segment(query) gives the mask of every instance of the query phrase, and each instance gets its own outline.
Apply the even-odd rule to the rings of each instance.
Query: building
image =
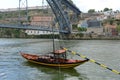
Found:
[[[31,17],[30,21],[30,25],[34,27],[35,26],[41,27],[44,28],[49,28],[53,25],[51,25],[53,21],[53,16],[48,15],[50,16],[46,15],[35,15]],[[26,30],[26,33],[29,35],[39,35],[46,34],[50,34],[52,33],[48,31],[44,31],[32,30]]]
[[[89,20],[87,21],[88,27],[101,27],[101,21],[95,20]]]
[[[87,28],[87,33],[93,33],[97,35],[102,35],[103,33],[103,27],[91,27]]]
[[[101,24],[101,21],[96,19],[91,20],[92,19],[86,20],[85,20],[81,22],[82,23],[77,26],[87,28],[86,34],[92,34],[90,33],[97,35],[95,36],[100,35],[104,34],[103,33],[103,28]]]
[[[30,25],[37,26],[44,26],[49,27],[51,24],[53,20],[53,17],[51,16],[49,16],[43,15],[44,16],[40,15],[34,15],[36,16],[32,16],[30,20],[30,22],[31,20]]]
[[[119,13],[115,15],[115,19],[120,19],[120,13]]]
[[[118,34],[117,30],[116,29],[116,25],[114,25],[106,24],[104,27],[104,29],[105,35],[110,36],[117,36]]]
[[[83,27],[87,28],[88,27],[87,20],[82,21],[79,25],[78,23],[78,27]]]
[[[52,34],[52,32],[46,31],[33,30],[26,30],[25,33],[27,33],[29,35],[41,35],[48,34]]]

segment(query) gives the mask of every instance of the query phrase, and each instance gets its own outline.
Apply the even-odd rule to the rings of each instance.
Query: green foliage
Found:
[[[109,11],[109,8],[104,8],[103,12],[104,11]]]
[[[109,23],[110,21],[110,25],[113,25],[114,21],[113,19],[110,19]]]
[[[83,37],[85,35],[82,33],[78,33],[80,34],[76,34],[76,36]]]
[[[14,37],[19,38],[20,34],[20,30],[18,29],[16,29],[12,31],[12,34],[14,34]]]
[[[0,19],[2,19],[2,16],[0,14]]]
[[[31,16],[28,16],[28,20],[30,23],[31,19]]]
[[[120,25],[120,22],[117,22],[117,25]]]
[[[115,24],[120,25],[120,20],[118,19],[116,19],[117,23]]]
[[[95,9],[90,9],[89,8],[88,13],[94,13],[95,11]]]
[[[86,33],[87,29],[87,28],[82,27],[78,27],[78,31],[80,32],[85,31]]]
[[[73,24],[72,27],[72,29],[77,29],[77,25],[75,24]]]
[[[107,24],[107,23],[111,25],[116,24],[117,24],[117,21],[116,20],[111,18],[111,19],[104,20],[102,23],[102,25]]]
[[[108,11],[113,9],[106,8],[105,7],[103,11]]]
[[[116,29],[117,29],[118,32],[120,32],[120,25],[118,25]]]
[[[23,30],[17,29],[4,28],[1,28],[0,31],[0,37],[9,37],[16,38],[25,37],[26,35]]]
[[[23,10],[21,11],[20,12],[21,15],[26,15],[28,13],[24,10]]]

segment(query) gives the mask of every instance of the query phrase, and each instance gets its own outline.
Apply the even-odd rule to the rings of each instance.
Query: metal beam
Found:
[[[45,26],[30,26],[26,25],[28,26],[24,25],[10,25],[4,24],[0,24],[0,28],[9,28],[20,29],[31,30],[35,30],[46,31],[50,31],[50,32],[54,31],[55,32],[68,33],[68,31],[63,30],[53,29],[49,27],[48,28]]]
[[[81,11],[73,4],[71,3],[67,0],[62,0],[63,5],[64,4],[70,9],[78,15],[80,15]]]
[[[0,27],[3,28],[10,28],[23,29],[34,30],[49,31],[59,32],[64,34],[65,33],[69,34],[72,33],[72,26],[69,15],[65,8],[66,7],[72,10],[73,10],[73,12],[77,13],[75,14],[80,14],[80,12],[78,8],[73,4],[71,3],[67,0],[46,0],[50,6],[53,11],[54,15],[55,13],[56,21],[58,22],[59,26],[59,30],[57,29],[53,29],[49,27],[47,28],[44,26],[39,26],[41,27],[35,26],[26,25],[22,25],[19,23],[18,25],[14,25],[0,24]],[[20,11],[20,4],[21,0],[19,0],[19,13]],[[19,19],[20,17],[20,12],[19,14]],[[26,1],[26,6],[27,4],[27,0]]]
[[[64,9],[62,5],[63,5],[61,0],[47,0],[48,3],[53,11],[53,12],[55,15],[57,21],[60,27],[59,29],[62,30],[67,30],[68,32],[68,34],[72,32],[72,30],[71,26],[72,28],[71,23],[69,17],[66,11],[64,11]]]

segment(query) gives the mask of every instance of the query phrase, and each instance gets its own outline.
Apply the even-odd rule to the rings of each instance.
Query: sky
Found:
[[[108,8],[112,8],[114,10],[120,10],[120,0],[73,0],[74,4],[76,4],[76,5],[82,12],[86,12],[90,9],[95,9],[96,11],[100,11],[107,7]],[[19,3],[19,0],[0,0],[0,9],[13,8],[17,8],[19,5],[18,1]],[[28,0],[28,6],[38,6],[42,5],[42,0]],[[22,3],[24,3],[25,0],[22,0]],[[25,4],[21,5],[23,6]]]

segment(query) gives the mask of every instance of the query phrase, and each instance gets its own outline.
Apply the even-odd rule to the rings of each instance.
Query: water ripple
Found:
[[[60,71],[59,73],[59,69],[52,69],[47,67],[39,66],[41,65],[32,64],[28,62],[20,56],[19,51],[23,51],[31,53],[39,54],[43,54],[52,50],[52,44],[51,40],[32,39],[0,39],[0,80],[58,80],[59,77],[62,80],[119,80],[119,75],[117,75],[109,71],[104,69],[97,65],[89,62],[80,66],[76,67],[75,69],[71,69],[67,70],[65,69]],[[66,47],[71,49],[72,50],[79,52],[84,55],[85,55],[89,58],[95,59],[97,61],[101,63],[105,64],[110,67],[117,70],[120,70],[120,62],[119,64],[120,58],[120,41],[95,40],[72,40],[68,41],[65,41],[65,43]],[[72,58],[80,59],[79,57],[72,55],[70,57],[75,56]],[[57,47],[60,45],[56,45]],[[55,41],[58,42],[60,41]]]

